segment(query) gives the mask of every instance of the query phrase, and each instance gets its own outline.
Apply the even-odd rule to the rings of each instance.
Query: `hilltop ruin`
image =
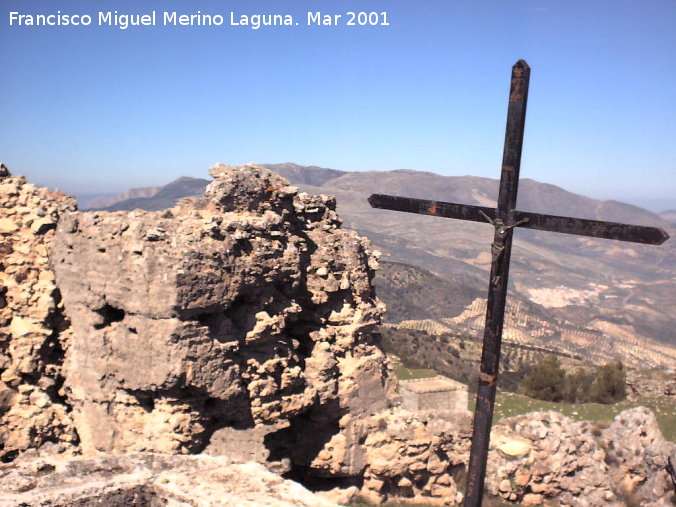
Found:
[[[274,477],[253,462],[319,489],[348,486],[374,503],[396,498],[441,505],[462,502],[461,484],[469,449],[471,418],[456,406],[453,414],[409,411],[397,406],[396,381],[380,348],[377,328],[384,310],[371,285],[378,258],[369,241],[342,227],[332,196],[306,196],[270,170],[252,165],[238,167],[218,165],[210,170],[214,179],[202,197],[186,199],[166,212],[78,212],[73,198],[36,187],[0,167],[0,459],[0,494],[11,504],[89,505],[103,499],[119,499],[119,505],[143,505],[148,502],[185,502],[191,492],[216,506],[232,498],[331,506],[331,498],[319,500],[296,484]],[[644,501],[662,501],[671,495],[662,465],[675,446],[663,439],[651,413],[635,410],[604,431],[552,413],[531,414],[502,421],[491,449],[489,491],[507,500],[536,503],[564,501],[574,506],[597,500],[616,506],[623,488]],[[633,430],[645,435],[638,440],[628,437]],[[550,474],[547,467],[560,467],[560,473]],[[611,462],[598,471],[598,462]]]

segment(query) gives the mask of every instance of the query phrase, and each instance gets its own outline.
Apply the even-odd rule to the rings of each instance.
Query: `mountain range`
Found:
[[[663,219],[672,223],[672,224],[676,224],[676,209],[671,209],[673,210],[667,210],[660,213],[659,212],[659,216]]]
[[[617,357],[637,365],[645,359],[652,366],[676,364],[674,332],[676,325],[676,250],[672,239],[658,247],[520,229],[515,234],[510,275],[510,295],[524,303],[524,315],[547,315],[548,326],[561,327],[553,336],[569,341],[579,339],[580,343],[559,344],[563,349],[577,353],[596,350],[597,359]],[[496,206],[498,180],[469,176],[447,176],[403,169],[385,172],[352,172],[286,163],[264,165],[287,178],[305,192],[336,195],[339,213],[349,227],[368,237],[382,253],[383,260],[418,269],[409,288],[410,298],[402,297],[406,269],[386,267],[380,271],[379,294],[390,307],[389,322],[416,326],[415,322],[437,322],[444,331],[456,324],[463,331],[480,333],[480,317],[471,326],[448,322],[470,308],[479,308],[485,295],[491,258],[492,226],[484,224],[372,209],[365,199],[373,192],[487,206]],[[614,201],[602,201],[575,194],[553,185],[522,179],[517,208],[524,211],[662,227],[673,237],[676,228],[667,214],[663,217],[635,206]],[[181,178],[144,197],[131,197],[100,208],[110,211],[136,208],[158,210],[170,207],[182,197],[201,194],[208,181],[194,178]],[[532,345],[546,345],[537,339],[535,330],[531,330]],[[528,343],[529,335],[525,328],[517,334]],[[543,325],[539,317],[526,325]],[[564,328],[581,332],[564,332]],[[642,359],[641,348],[647,351]]]

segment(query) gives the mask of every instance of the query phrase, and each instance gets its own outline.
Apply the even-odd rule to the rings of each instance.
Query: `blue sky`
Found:
[[[523,57],[533,68],[521,175],[597,198],[613,198],[661,209],[676,206],[676,0],[623,1],[469,1],[179,0],[137,1],[1,0],[0,65],[4,75],[0,97],[0,158],[16,173],[26,174],[31,180],[75,193],[116,192],[135,186],[163,184],[181,175],[204,176],[213,163],[278,162],[290,161],[348,170],[386,170],[408,168],[450,175],[470,174],[495,178],[499,176],[511,64]],[[265,13],[293,14],[298,27],[132,27],[124,31],[113,27],[9,27],[9,12],[53,14],[58,10],[63,14],[92,14],[113,9],[123,14],[171,11],[230,15]],[[387,12],[390,27],[304,27],[307,11],[344,14],[349,10]]]

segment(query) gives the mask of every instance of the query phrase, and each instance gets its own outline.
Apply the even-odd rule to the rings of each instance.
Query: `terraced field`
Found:
[[[524,300],[513,298],[507,304],[503,337],[505,343],[549,349],[552,353],[582,357],[596,364],[601,364],[620,359],[629,367],[667,367],[676,363],[676,348],[668,344],[637,334],[634,327],[609,322],[602,319],[593,320],[586,328],[570,322],[558,319]],[[437,335],[447,333],[465,335],[478,338],[482,336],[486,309],[486,298],[477,298],[455,317],[414,320],[404,320],[397,324],[401,327],[424,331],[431,335]]]

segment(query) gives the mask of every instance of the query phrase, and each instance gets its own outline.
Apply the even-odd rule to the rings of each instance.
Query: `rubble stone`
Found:
[[[490,455],[487,474],[486,487],[489,492],[508,500],[522,500],[531,505],[545,497],[555,503],[577,506],[587,505],[614,504],[607,502],[605,495],[613,490],[608,467],[604,460],[605,452],[596,440],[591,425],[585,422],[576,422],[557,412],[537,412],[502,420],[492,430]],[[584,487],[589,491],[582,495]]]
[[[135,453],[126,455],[108,455],[103,457],[62,459],[55,457],[21,460],[8,467],[0,468],[0,502],[3,507],[38,506],[64,507],[105,505],[109,507],[168,505],[179,507],[192,507],[197,505],[205,507],[255,506],[286,507],[333,507],[339,505],[326,496],[315,495],[296,482],[283,479],[256,463],[236,464],[224,457],[198,456],[174,456],[146,453]]]
[[[54,240],[54,227],[60,216],[76,209],[75,199],[44,188],[37,188],[21,177],[13,177],[5,165],[0,166],[0,459],[7,460],[28,449],[35,449],[50,441],[69,445],[78,442],[68,407],[60,391],[63,382],[62,361],[70,340],[69,322],[63,313],[61,297],[48,261]]]
[[[614,465],[613,477],[621,494],[638,504],[668,505],[674,494],[673,485],[666,470],[668,457],[671,457],[672,463],[676,463],[676,444],[667,441],[662,435],[654,414],[646,407],[637,407],[620,413],[609,428],[603,432],[602,441],[607,453],[606,461]]]
[[[676,396],[676,371],[672,370],[665,372],[648,372],[628,371],[626,380],[627,394],[629,399],[634,399],[642,397],[660,397],[664,396],[671,397]]]
[[[457,482],[463,474],[469,454],[471,431],[471,414],[454,411],[427,411],[411,412],[401,409],[392,409],[375,414],[365,420],[353,422],[354,438],[361,442],[361,459],[364,465],[362,494],[368,499],[382,501],[404,501],[434,505],[446,505],[461,501],[456,499],[464,485]],[[321,454],[312,466],[320,467]]]
[[[525,505],[625,505],[627,501],[632,505],[667,505],[673,495],[666,470],[667,458],[672,455],[672,461],[676,461],[676,445],[665,440],[660,431],[653,413],[643,406],[621,412],[610,427],[602,429],[587,421],[576,422],[557,412],[536,412],[502,420],[492,430],[486,487],[489,492],[506,500],[516,500]],[[519,443],[519,453],[506,452],[515,442]]]

